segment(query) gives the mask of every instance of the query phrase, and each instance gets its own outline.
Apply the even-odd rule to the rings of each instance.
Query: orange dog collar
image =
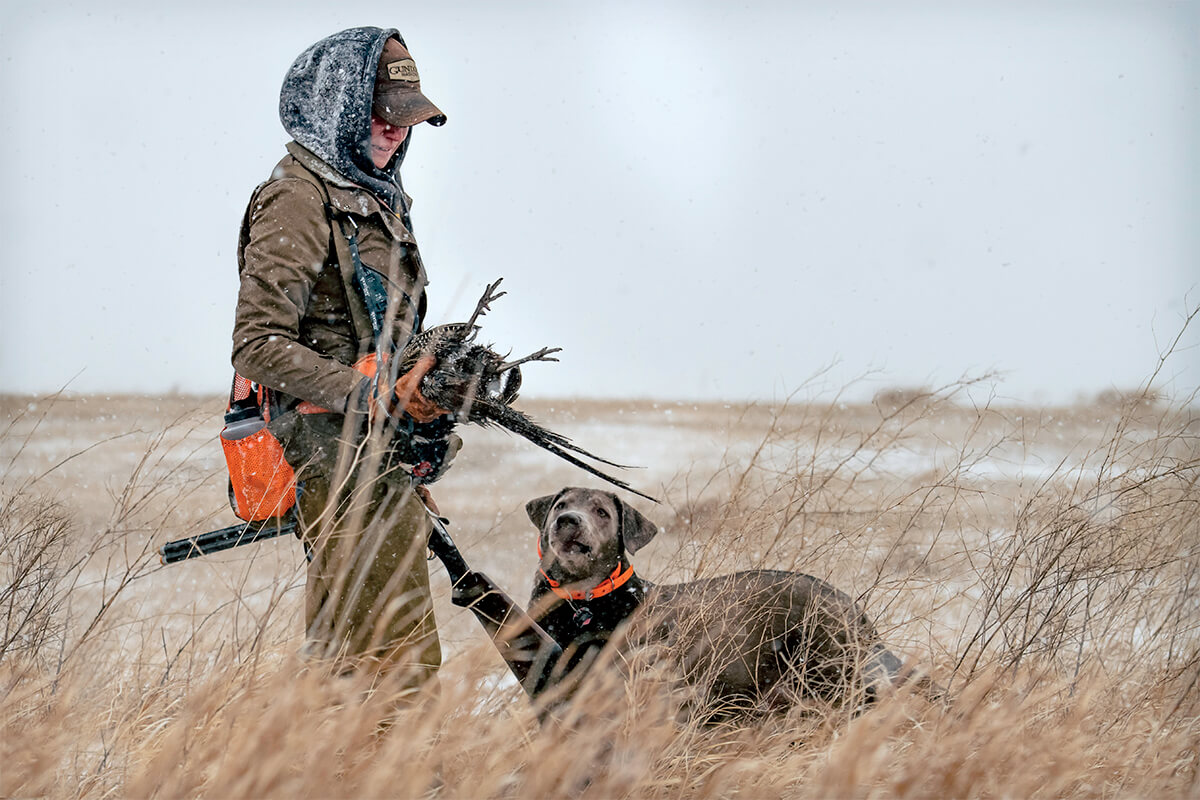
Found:
[[[611,574],[597,586],[585,591],[569,591],[561,588],[561,583],[549,577],[545,570],[539,567],[539,571],[545,578],[554,594],[564,600],[590,600],[605,596],[624,585],[633,576],[634,570],[632,563],[623,571],[619,562]],[[539,538],[537,546],[537,554],[539,559],[543,556]]]

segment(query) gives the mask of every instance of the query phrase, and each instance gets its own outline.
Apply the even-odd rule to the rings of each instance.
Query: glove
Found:
[[[388,404],[388,415],[395,416],[398,409],[402,410],[419,423],[430,423],[438,418],[453,413],[449,410],[441,408],[425,398],[420,391],[420,382],[425,375],[436,363],[436,358],[431,355],[420,358],[412,369],[400,376]]]

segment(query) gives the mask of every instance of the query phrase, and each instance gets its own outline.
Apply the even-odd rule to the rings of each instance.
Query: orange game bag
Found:
[[[296,504],[295,473],[284,457],[283,447],[267,427],[270,417],[267,389],[236,374],[220,438],[229,473],[231,506],[240,519],[250,522],[257,522],[283,516]]]

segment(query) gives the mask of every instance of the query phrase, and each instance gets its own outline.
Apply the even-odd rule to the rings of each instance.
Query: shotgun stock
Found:
[[[446,520],[429,511],[432,527],[429,539],[429,548],[442,562],[453,585],[451,601],[456,605],[470,609],[484,628],[512,673],[530,697],[534,698],[550,686],[554,669],[562,655],[562,649],[539,624],[486,574],[470,570],[446,530]]]

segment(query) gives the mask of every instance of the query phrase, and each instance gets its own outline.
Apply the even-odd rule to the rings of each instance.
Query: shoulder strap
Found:
[[[357,225],[350,216],[340,212],[335,212],[331,204],[327,203],[326,209],[332,225],[336,224],[343,236],[353,269],[356,285],[364,301],[377,350],[382,342],[388,302],[387,288],[383,276],[374,270],[369,269],[362,263],[357,242]],[[345,223],[349,223],[352,232],[347,235]]]

